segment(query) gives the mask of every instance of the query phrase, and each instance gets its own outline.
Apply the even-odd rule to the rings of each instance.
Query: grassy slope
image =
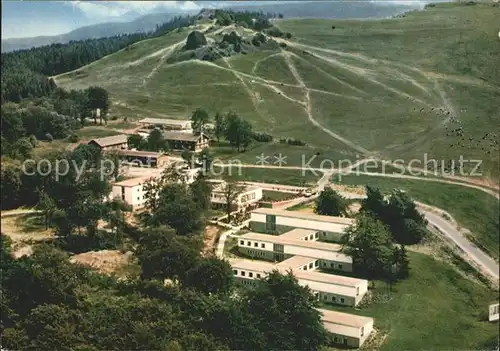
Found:
[[[311,88],[312,116],[325,127],[361,146],[389,158],[423,158],[423,153],[428,152],[430,157],[447,160],[463,155],[465,159],[483,159],[484,176],[498,179],[499,158],[491,139],[488,145],[480,141],[486,132],[498,132],[494,126],[500,76],[494,62],[500,55],[498,43],[496,20],[500,8],[485,4],[472,6],[440,4],[433,8],[408,14],[406,18],[369,21],[298,20],[279,21],[278,26],[294,35],[292,39],[309,47],[290,47],[285,50],[307,87]],[[187,118],[195,108],[202,106],[212,113],[233,110],[252,121],[257,129],[272,132],[277,137],[293,137],[305,140],[311,147],[332,149],[353,156],[354,152],[308,121],[304,109],[296,103],[286,99],[265,85],[269,82],[293,99],[305,101],[303,88],[280,84],[298,85],[283,54],[276,50],[231,57],[226,62],[219,60],[213,64],[188,62],[172,65],[166,63],[169,51],[187,36],[191,28],[158,38],[143,41],[81,69],[57,77],[57,83],[69,88],[81,88],[91,85],[100,85],[108,89],[114,102],[110,113],[132,119],[148,116],[154,117]],[[454,109],[464,128],[464,139],[458,147],[457,138],[446,134],[459,125],[444,121],[446,115],[440,109]],[[235,76],[230,67],[247,75]]]
[[[465,279],[449,265],[422,254],[409,252],[411,272],[410,278],[395,285],[391,293],[387,294],[386,283],[376,281],[375,295],[379,298],[366,307],[356,310],[328,305],[323,307],[338,309],[345,312],[369,316],[375,318],[375,326],[384,333],[388,334],[380,349],[384,351],[401,350],[478,350],[495,344],[498,334],[498,325],[487,321],[487,306],[498,298],[498,294],[479,284]]]
[[[341,184],[353,184],[362,185],[366,184],[379,187],[382,191],[389,191],[395,188],[400,188],[406,190],[415,200],[444,209],[450,213],[457,221],[460,225],[468,229],[472,232],[472,237],[477,244],[485,249],[492,257],[499,258],[499,234],[500,227],[498,215],[499,211],[499,202],[492,196],[477,190],[456,185],[439,183],[427,182],[423,185],[422,181],[413,180],[372,177],[360,175],[348,175],[341,178]]]
[[[440,107],[439,94],[435,86],[436,80],[449,99],[463,125],[465,140],[457,147],[457,138],[445,134],[460,125],[451,124],[445,125],[439,123],[443,116],[427,107],[420,114],[421,103],[404,101],[408,113],[396,102],[399,98],[395,97],[385,109],[365,100],[360,106],[339,101],[333,106],[326,103],[317,105],[317,113],[321,122],[342,129],[346,122],[345,114],[336,112],[338,108],[356,115],[355,120],[350,122],[351,127],[338,130],[359,143],[381,149],[387,158],[422,158],[423,153],[428,152],[432,157],[447,160],[463,155],[465,159],[478,159],[484,161],[484,176],[498,179],[499,167],[499,158],[496,145],[486,145],[478,141],[488,132],[499,132],[495,117],[498,113],[500,74],[496,64],[499,54],[497,19],[500,15],[500,6],[493,7],[491,3],[471,6],[456,4],[439,4],[435,7],[419,12],[412,12],[405,18],[375,21],[291,20],[280,21],[278,25],[282,30],[292,32],[295,40],[307,45],[333,50],[337,53],[306,49],[311,52],[345,64],[369,70],[369,76],[384,84],[419,98],[434,107]],[[372,89],[373,84],[363,84],[363,90],[368,90],[372,99],[389,100],[379,95],[386,95],[387,90],[380,86],[379,93]],[[335,76],[344,79],[347,71],[337,65],[332,65]],[[362,130],[357,137],[354,131],[360,128],[370,130],[375,127],[375,135],[370,137]],[[316,67],[320,61],[310,55],[301,56]],[[404,84],[409,79],[430,91],[428,95],[414,84]],[[388,126],[394,126],[389,135],[383,130]],[[313,83],[325,86],[324,79]],[[343,93],[347,87],[343,86],[337,92]],[[365,105],[374,106],[373,113]],[[405,123],[396,122],[404,117]],[[334,84],[330,83],[329,89],[334,89]]]

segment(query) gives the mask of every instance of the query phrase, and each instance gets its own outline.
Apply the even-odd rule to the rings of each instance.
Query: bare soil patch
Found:
[[[1,217],[1,225],[2,233],[10,237],[13,242],[22,242],[41,241],[52,238],[54,237],[55,233],[53,228],[45,229],[43,217],[37,214],[21,214],[17,216]]]
[[[202,255],[207,256],[213,253],[214,251],[216,242],[217,242],[221,232],[221,228],[215,225],[208,225],[205,227],[204,240],[204,245]]]
[[[70,258],[70,262],[85,265],[95,269],[100,272],[106,274],[112,274],[118,272],[131,262],[132,253],[130,252],[123,253],[117,250],[102,250],[100,251],[92,251],[79,254],[75,255]]]

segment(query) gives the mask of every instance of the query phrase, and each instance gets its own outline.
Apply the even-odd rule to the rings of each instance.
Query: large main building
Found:
[[[287,232],[294,229],[305,229],[314,231],[318,234],[317,239],[324,241],[331,241],[336,242],[340,241],[346,228],[354,224],[354,220],[349,218],[326,216],[312,214],[295,211],[280,210],[269,208],[260,208],[251,212],[250,227],[252,231],[277,235]]]

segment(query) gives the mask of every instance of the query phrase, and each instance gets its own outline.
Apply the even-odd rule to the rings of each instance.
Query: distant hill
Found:
[[[34,47],[53,44],[54,43],[65,43],[72,41],[112,36],[120,34],[128,33],[147,32],[155,29],[156,25],[164,23],[168,21],[173,17],[185,14],[193,14],[193,12],[165,13],[147,15],[130,22],[114,22],[92,25],[79,28],[65,34],[54,36],[45,36],[26,38],[19,38],[5,39],[1,41],[1,52],[7,52],[22,49],[28,49]]]
[[[335,18],[339,19],[354,18],[364,19],[369,18],[380,18],[389,17],[408,10],[420,7],[420,5],[383,5],[367,2],[352,2],[331,1],[327,2],[301,2],[280,4],[275,3],[252,5],[239,5],[227,4],[222,7],[240,11],[260,9],[265,12],[281,13],[287,18]],[[82,40],[90,38],[97,38],[125,33],[145,32],[154,29],[156,25],[167,21],[173,17],[180,15],[195,14],[196,10],[179,12],[152,14],[144,16],[130,22],[116,22],[99,24],[82,27],[65,34],[54,36],[42,36],[38,37],[3,39],[1,43],[1,52],[7,52],[20,49],[28,49],[32,47],[47,45],[54,43],[66,43],[73,40]]]

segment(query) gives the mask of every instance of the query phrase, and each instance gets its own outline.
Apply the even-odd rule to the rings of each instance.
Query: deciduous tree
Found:
[[[320,193],[319,197],[316,201],[315,213],[322,215],[335,216],[345,216],[347,213],[347,203],[345,199],[333,189],[328,187]]]
[[[197,290],[207,294],[216,293],[228,293],[232,287],[234,277],[231,266],[227,261],[218,259],[217,257],[209,257],[201,260],[192,268],[187,273],[185,283],[186,286]]]

